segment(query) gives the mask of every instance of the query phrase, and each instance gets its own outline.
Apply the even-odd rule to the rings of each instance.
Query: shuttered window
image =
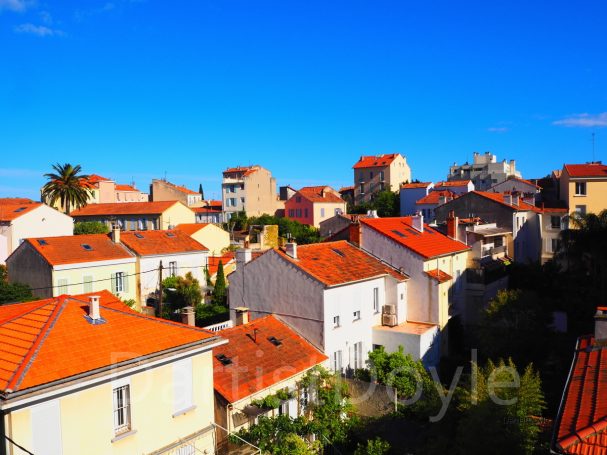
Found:
[[[178,361],[173,364],[173,379],[174,401],[174,411],[176,414],[189,409],[194,405],[193,400],[193,380],[192,359],[189,358]]]
[[[83,293],[88,293],[93,292],[93,277],[91,276],[84,276],[83,279]]]

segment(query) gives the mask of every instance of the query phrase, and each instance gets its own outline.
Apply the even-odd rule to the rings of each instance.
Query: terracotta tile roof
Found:
[[[63,295],[55,298],[20,304],[5,305],[0,307],[0,340],[3,347],[0,351],[0,391],[22,391],[32,387],[51,383],[126,361],[193,343],[203,343],[213,339],[214,335],[204,330],[140,314],[130,309],[106,290],[100,292],[73,296]],[[86,319],[89,295],[100,295],[100,313],[105,323],[93,325]]]
[[[125,184],[116,184],[115,186],[115,190],[119,191],[123,191],[140,192],[134,186]]]
[[[400,273],[377,259],[346,241],[337,241],[297,246],[297,259],[293,259],[281,250],[275,250],[284,258],[320,282],[328,286],[332,286],[379,277],[388,274],[400,281],[408,279],[407,275]]]
[[[90,174],[86,180],[89,184],[97,184],[101,181],[111,181],[111,179],[106,178],[96,174]]]
[[[219,336],[228,340],[228,344],[213,349],[213,375],[215,390],[229,402],[233,403],[305,371],[325,361],[327,357],[285,324],[272,315],[254,320],[247,324],[238,326],[218,332]],[[215,357],[222,354],[233,362],[227,365],[223,364]],[[269,340],[273,336],[281,343],[278,347]]]
[[[505,206],[510,208],[515,211],[521,210],[522,211],[533,211],[537,213],[541,213],[541,209],[533,205],[527,203],[522,200],[522,197],[519,196],[519,202],[518,206],[512,205],[505,202],[506,195],[510,193],[498,193],[478,191],[474,191],[470,193],[476,194],[499,203]]]
[[[383,154],[376,156],[362,156],[359,160],[353,167],[353,169],[369,168],[376,167],[382,167],[390,165],[400,154]]]
[[[179,230],[149,230],[145,231],[132,231],[122,232],[120,236],[121,242],[138,255],[142,256],[164,254],[171,254],[208,251],[208,248],[192,238],[189,234]]]
[[[349,186],[345,187],[341,187],[338,191],[339,193],[351,191],[354,191],[355,187],[353,186]]]
[[[440,270],[441,269],[432,269],[434,270],[429,270],[425,272],[423,272],[440,283],[443,283],[452,279],[452,276],[451,276],[445,272]]]
[[[472,180],[461,180],[459,181],[445,181],[439,182],[435,185],[435,189],[445,187],[445,188],[450,187],[467,187],[471,181]]]
[[[224,268],[229,264],[234,263],[235,259],[235,252],[229,252],[219,256],[210,256],[208,259],[208,267],[210,276],[214,276],[218,270],[220,260]]]
[[[559,453],[592,455],[591,454],[607,454],[607,389],[607,346],[603,343],[599,343],[591,335],[578,339],[572,367],[568,379],[555,430],[555,443]]]
[[[189,207],[196,213],[203,214],[207,214],[221,213],[222,211],[223,210],[203,207]]]
[[[607,177],[607,166],[600,163],[590,163],[586,164],[565,164],[564,167],[569,175],[572,177]]]
[[[416,201],[416,204],[438,204],[441,197],[445,197],[447,201],[454,199],[458,195],[448,190],[441,191],[432,191],[426,196]]]
[[[426,188],[432,184],[432,182],[418,182],[416,183],[407,183],[401,184],[400,188],[403,189],[409,189]]]
[[[85,235],[52,237],[30,238],[23,240],[32,246],[37,252],[41,254],[50,265],[58,265],[121,259],[130,258],[135,258],[122,245],[114,243],[107,234],[87,234]],[[88,245],[87,249],[82,245]]]
[[[167,181],[163,180],[162,179],[162,183],[173,188],[178,191],[179,191],[185,194],[194,195],[200,195],[200,193],[193,191],[189,189],[184,186],[177,185]]]
[[[243,177],[251,174],[255,172],[259,169],[259,166],[255,165],[254,166],[250,166],[240,167],[241,166],[226,169],[223,173],[224,177],[229,174],[242,174]]]
[[[361,225],[365,225],[388,237],[403,246],[426,258],[430,258],[444,255],[457,253],[469,250],[471,248],[461,242],[452,239],[442,234],[425,223],[423,233],[421,233],[414,228],[412,224],[412,217],[395,217],[393,218],[369,218],[360,220]]]
[[[207,200],[209,201],[204,201],[202,202],[206,202],[206,206],[209,207],[213,208],[217,208],[220,210],[221,210],[223,202],[220,200]]]
[[[191,236],[192,235],[197,232],[209,225],[211,223],[184,223],[176,226],[175,229],[185,233]]]
[[[42,203],[32,203],[10,204],[0,204],[0,222],[9,222],[25,214],[30,212],[43,205]]]
[[[506,180],[502,182],[496,184],[492,186],[492,188],[498,185],[504,185],[502,184],[507,183],[510,181],[517,181],[534,187],[537,189],[541,189],[541,187],[535,183],[531,182],[531,181],[516,177],[511,177]]]
[[[4,205],[27,204],[32,204],[39,203],[28,198],[12,197],[8,197],[10,198],[0,198],[0,206]]]
[[[176,204],[180,204],[180,201],[155,201],[153,202],[138,202],[112,203],[90,204],[80,209],[71,212],[71,217],[96,216],[132,215],[147,214],[161,214],[169,208]]]
[[[304,187],[299,190],[295,194],[291,199],[299,195],[305,198],[313,203],[319,202],[320,203],[345,203],[345,201],[339,196],[334,193],[332,188],[325,186],[312,186],[308,187]]]

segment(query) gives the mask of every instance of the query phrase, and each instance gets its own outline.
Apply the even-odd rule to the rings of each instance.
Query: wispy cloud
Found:
[[[495,133],[505,133],[509,131],[511,129],[507,127],[489,127],[491,128],[487,128],[487,131]]]
[[[52,25],[53,23],[53,19],[50,13],[46,11],[41,11],[39,14],[41,21],[47,25]]]
[[[80,22],[91,16],[104,13],[110,12],[116,8],[116,4],[112,2],[105,2],[101,7],[85,10],[78,10],[74,13],[74,17],[77,22]]]
[[[56,36],[64,36],[65,34],[62,30],[54,29],[45,26],[39,25],[35,25],[31,23],[26,23],[17,26],[13,29],[16,33],[31,34],[41,37]]]
[[[6,10],[16,12],[23,12],[27,10],[33,3],[33,2],[25,0],[0,0],[0,12]]]
[[[607,127],[607,112],[596,114],[591,114],[585,113],[572,115],[563,119],[552,122],[555,125],[569,127],[581,127],[585,128],[600,127]]]

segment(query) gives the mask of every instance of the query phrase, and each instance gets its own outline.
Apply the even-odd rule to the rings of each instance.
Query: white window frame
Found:
[[[361,319],[361,314],[360,310],[357,310],[353,312],[353,321],[357,321]]]
[[[341,316],[337,315],[333,317],[333,327],[335,328],[339,328],[340,326],[340,317]]]
[[[129,378],[124,378],[121,380],[112,381],[112,414],[114,435],[119,436],[133,431],[132,412],[132,395],[131,386]],[[116,391],[122,390],[127,392],[127,403],[121,408],[126,414],[122,416],[124,423],[118,425],[118,403]]]
[[[363,367],[362,362],[362,341],[353,344],[354,362],[354,369],[359,369]]]
[[[341,372],[343,368],[343,357],[342,350],[335,350],[333,354],[333,363],[334,371],[339,372]]]
[[[125,272],[120,271],[115,273],[115,288],[116,292],[124,292],[124,288],[125,288],[124,284],[124,280],[126,276]]]
[[[184,414],[191,410],[195,409],[194,399],[193,378],[193,368],[192,357],[182,359],[173,363],[172,368],[173,372],[174,410],[173,418]]]
[[[380,309],[379,300],[379,287],[374,287],[373,290],[373,308],[375,313],[379,313]]]
[[[586,196],[587,194],[587,183],[585,182],[575,182],[575,196]],[[579,189],[578,191],[578,187],[579,185]]]
[[[169,275],[174,278],[177,274],[177,262],[175,261],[170,261],[168,267],[169,271]]]

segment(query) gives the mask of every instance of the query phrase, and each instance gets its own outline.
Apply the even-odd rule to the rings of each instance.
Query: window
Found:
[[[362,183],[360,183],[360,193],[363,194],[365,193],[364,188],[364,184]]]
[[[293,218],[294,217],[294,213],[295,213],[294,209],[289,209],[289,217]]]
[[[340,326],[340,317],[338,316],[334,316],[333,321],[334,326],[335,328]]]
[[[547,251],[552,253],[556,253],[559,249],[561,244],[560,239],[556,238],[551,238],[553,239],[547,239]]]
[[[234,193],[236,192],[235,185],[234,186],[233,184],[229,186],[229,191],[230,193]]]
[[[188,358],[175,362],[172,367],[173,371],[174,408],[174,417],[187,411],[193,408],[193,386],[192,359]]]
[[[35,454],[43,454],[58,455],[63,453],[61,429],[60,406],[59,400],[51,400],[31,406],[30,415],[32,442],[31,448]]]
[[[551,216],[551,228],[554,229],[560,229],[561,227],[561,221],[560,216]]]
[[[379,288],[377,287],[376,286],[373,290],[373,309],[375,313],[379,313],[380,308],[379,301]]]
[[[93,292],[93,284],[92,286],[93,277],[91,276],[84,276],[83,279],[83,293],[88,293]]]
[[[325,208],[321,208],[320,211],[320,215],[323,219],[325,216]]]
[[[243,197],[241,197],[241,203],[244,204],[245,202],[245,198]]]
[[[341,372],[342,368],[342,352],[343,351],[339,350],[333,353],[333,365],[334,371],[339,372]]]
[[[116,272],[111,275],[111,292],[115,294],[121,292],[128,292],[128,280],[124,272]]]
[[[576,182],[575,185],[575,195],[578,196],[585,196],[586,194],[586,182]]]
[[[297,203],[301,203],[301,196],[296,196],[296,198],[295,198]]]
[[[358,310],[353,312],[353,319],[354,321],[359,320],[361,319],[361,315],[360,310]]]
[[[355,343],[353,348],[354,352],[353,351],[354,357],[354,367],[355,369],[359,369],[363,367],[362,362],[362,342],[357,342],[359,343]]]
[[[379,189],[380,191],[384,191],[385,190],[385,186],[384,182],[380,182],[379,185]]]
[[[307,218],[308,218],[308,208],[305,208],[304,211],[304,217]]]
[[[579,213],[581,215],[585,215],[586,213],[586,205],[576,205],[575,207],[575,211]]]
[[[288,415],[288,406],[289,402],[288,401],[284,401],[280,403],[278,410],[278,415],[280,416],[284,415]]]
[[[371,170],[369,173],[369,180],[372,180],[374,175],[374,174]]]
[[[66,279],[59,279],[58,282],[58,290],[59,294],[67,294],[68,292],[68,280]]]
[[[235,198],[230,198],[229,200],[230,202],[232,207],[235,207],[237,204],[237,199]]]
[[[177,262],[173,261],[171,262],[169,262],[169,272],[170,276],[175,277],[177,273]]]
[[[120,387],[114,388],[113,393],[114,426],[115,434],[120,434],[131,430],[130,391],[130,385],[125,385]]]
[[[380,180],[382,183],[385,179],[385,175],[384,171],[380,171],[379,176],[380,174]],[[382,189],[383,189],[383,184],[381,185]]]

